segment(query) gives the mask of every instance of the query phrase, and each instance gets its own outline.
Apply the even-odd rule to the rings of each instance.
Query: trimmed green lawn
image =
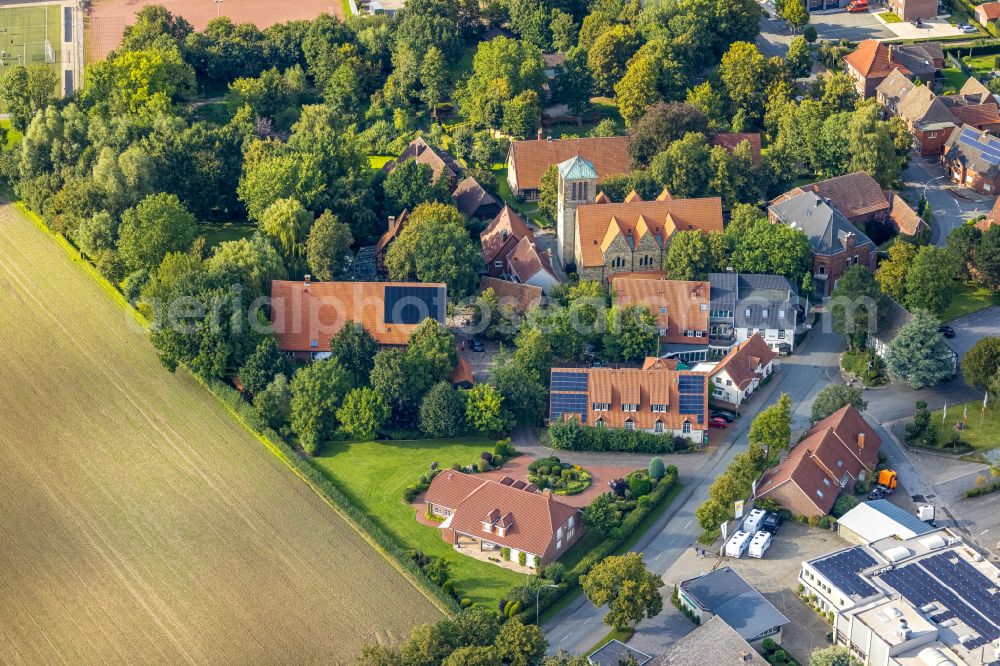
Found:
[[[14,129],[13,129],[10,119],[0,120],[0,128],[6,130],[6,142],[3,148],[4,150],[9,149],[20,142],[22,137],[21,133]]]
[[[374,170],[380,169],[387,163],[395,158],[395,156],[369,155],[368,158],[370,168]]]
[[[438,529],[418,523],[412,508],[403,502],[402,493],[436,462],[446,468],[457,462],[466,465],[479,460],[480,453],[485,450],[493,451],[494,441],[474,437],[461,439],[372,442],[337,442],[329,444],[313,462],[373,520],[396,538],[404,548],[422,550],[425,554],[445,558],[450,564],[450,578],[460,596],[493,608],[512,586],[526,584],[528,576],[460,554],[442,539]]]
[[[252,236],[256,229],[256,225],[248,222],[222,222],[218,223],[204,223],[199,226],[199,231],[201,235],[205,237],[209,247],[212,248],[225,241],[237,240]]]
[[[945,80],[944,92],[952,91],[957,92],[964,84],[969,77],[956,67],[948,67],[941,70],[941,73]]]
[[[515,197],[511,189],[507,180],[507,169],[505,163],[500,163],[493,166],[492,170],[497,180],[497,193],[504,202],[514,210],[521,215],[528,218],[540,227],[550,227],[551,225],[539,218],[537,214],[537,206],[532,203],[520,201]]]
[[[1000,406],[988,406],[981,427],[980,420],[982,409],[982,399],[967,403],[948,406],[948,421],[943,423],[943,410],[932,412],[930,426],[939,428],[939,446],[947,441],[956,423],[962,420],[964,412],[968,415],[965,429],[960,432],[962,440],[973,446],[976,450],[981,452],[1000,447]]]
[[[993,305],[1000,305],[1000,294],[987,287],[978,284],[974,282],[956,283],[950,304],[941,316],[941,322],[949,322],[962,316],[982,310]]]
[[[901,23],[902,19],[897,15],[890,11],[889,11],[878,14],[878,15],[885,23],[890,24],[897,23]]]

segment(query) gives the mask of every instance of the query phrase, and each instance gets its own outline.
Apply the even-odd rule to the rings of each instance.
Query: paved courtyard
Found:
[[[987,214],[992,207],[995,198],[977,194],[965,188],[957,187],[948,180],[942,167],[936,158],[926,158],[912,157],[902,176],[905,187],[913,193],[915,201],[921,195],[925,195],[931,207],[933,218],[931,228],[931,241],[938,246],[944,246],[951,230],[968,220]]]
[[[947,341],[950,347],[962,358],[979,338],[990,336],[994,336],[1000,333],[1000,306],[992,306],[982,310],[959,318],[949,323],[955,332],[955,337]]]

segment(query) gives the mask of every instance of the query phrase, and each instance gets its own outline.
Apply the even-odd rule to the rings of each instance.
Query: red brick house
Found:
[[[517,563],[523,552],[526,566],[533,568],[553,562],[565,553],[584,532],[578,509],[555,499],[550,493],[537,491],[535,486],[505,477],[498,482],[452,470],[446,470],[435,476],[424,498],[427,513],[444,518],[439,528],[445,541],[459,549],[474,548],[499,555],[502,548],[510,549],[510,561]]]
[[[764,474],[756,490],[756,498],[770,498],[795,514],[810,517],[828,515],[841,489],[851,489],[856,481],[871,477],[878,463],[878,453],[881,443],[879,436],[854,407],[848,405],[814,425],[803,440],[793,447],[784,461]]]
[[[889,0],[888,5],[892,12],[905,21],[913,21],[917,19],[930,19],[935,18],[938,14],[938,0]]]
[[[907,45],[886,45],[876,40],[871,39],[860,42],[856,50],[844,56],[845,69],[852,78],[860,95],[865,98],[875,96],[877,87],[897,68],[907,79],[919,79],[928,84],[933,83],[937,74],[944,66],[944,54],[941,45],[935,42]]]
[[[506,204],[480,235],[486,274],[491,277],[507,279],[539,287],[547,294],[560,280],[552,265],[549,253],[537,247],[534,234],[522,218]]]
[[[823,198],[812,192],[801,192],[796,195],[793,191],[775,200],[768,208],[768,217],[774,223],[780,223],[802,230],[809,239],[813,249],[814,261],[813,273],[817,294],[825,296],[831,295],[837,282],[849,268],[855,265],[861,265],[875,272],[877,249],[873,242],[841,213]]]
[[[983,194],[996,194],[1000,185],[1000,140],[985,130],[978,130],[964,125],[954,130],[946,143],[941,159],[942,164],[952,181]]]

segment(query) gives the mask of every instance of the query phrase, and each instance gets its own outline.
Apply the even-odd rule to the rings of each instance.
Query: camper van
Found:
[[[772,542],[772,534],[764,531],[758,531],[753,537],[749,544],[748,555],[754,558],[762,558]]]
[[[725,547],[725,555],[731,557],[740,558],[746,552],[748,544],[751,538],[751,533],[744,531],[738,531],[730,538]]]
[[[753,534],[759,531],[767,514],[767,512],[761,509],[755,508],[749,512],[743,523],[742,530],[747,532]]]

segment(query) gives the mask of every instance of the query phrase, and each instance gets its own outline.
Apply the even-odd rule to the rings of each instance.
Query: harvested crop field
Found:
[[[288,467],[239,426],[209,393],[184,373],[172,375],[160,366],[144,333],[62,249],[8,204],[0,207],[0,585],[0,663],[349,663],[366,641],[402,641],[412,626],[439,618],[437,608]]]

